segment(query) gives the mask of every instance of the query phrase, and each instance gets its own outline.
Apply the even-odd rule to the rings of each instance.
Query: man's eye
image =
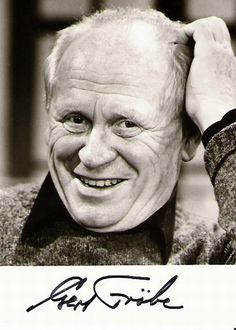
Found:
[[[66,117],[65,118],[63,124],[66,130],[67,130],[73,133],[80,133],[88,131],[90,127],[90,123],[88,119],[83,116],[79,114],[73,114]]]
[[[83,116],[79,115],[71,115],[73,116],[69,116],[69,118],[67,118],[68,121],[75,124],[86,124],[87,122],[87,118],[86,120]]]
[[[130,128],[137,127],[137,126],[134,122],[127,120],[124,121],[120,123],[120,127],[124,126],[122,127],[126,128]]]
[[[113,129],[115,133],[116,134],[123,137],[132,137],[137,135],[141,133],[142,131],[141,127],[131,120],[125,119],[123,119],[119,121],[114,124]]]

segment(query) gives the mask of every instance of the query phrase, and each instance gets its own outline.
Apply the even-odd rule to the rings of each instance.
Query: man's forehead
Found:
[[[162,40],[157,42],[153,26],[145,22],[140,21],[136,21],[129,25],[120,27],[112,24],[102,27],[90,28],[83,35],[79,35],[69,44],[62,57],[59,63],[59,70],[63,69],[67,71],[80,69],[105,75],[114,74],[124,74],[137,76],[142,76],[143,72],[148,73],[152,73],[155,67],[164,69],[167,64],[166,56],[167,46]]]

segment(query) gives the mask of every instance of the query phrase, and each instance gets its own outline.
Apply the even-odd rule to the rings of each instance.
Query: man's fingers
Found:
[[[177,34],[176,43],[188,44],[190,39],[192,39],[196,42],[201,41],[214,41],[214,38],[213,34],[210,30],[208,25],[205,21],[209,19],[198,19],[200,20],[195,21],[184,26],[180,29],[178,30]]]
[[[196,43],[201,42],[205,43],[210,42],[208,43],[215,42],[220,43],[224,45],[231,48],[230,40],[230,36],[229,32],[225,23],[222,19],[215,17],[208,17],[210,18],[205,18],[197,20],[191,23],[186,25],[177,31],[176,43],[185,44],[189,44],[189,40],[193,39]]]
[[[219,42],[228,41],[229,43],[230,39],[230,36],[227,27],[225,23],[221,18],[214,17],[210,17],[208,18],[201,19],[194,21],[194,22],[187,25],[183,28],[185,32],[189,37],[193,37],[196,42],[199,41],[209,39],[207,40],[212,40]]]

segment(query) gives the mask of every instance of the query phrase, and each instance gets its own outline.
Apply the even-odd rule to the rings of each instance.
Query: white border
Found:
[[[89,329],[115,330],[120,329],[147,329],[196,330],[205,329],[234,330],[236,326],[236,266],[89,266],[67,267],[0,267],[0,291],[1,295],[0,304],[0,329],[14,330],[19,329],[29,330],[48,329],[52,330]],[[153,306],[147,305],[137,306],[133,302],[126,306],[121,302],[120,306],[114,310],[107,307],[98,300],[94,301],[89,307],[86,312],[82,312],[79,308],[75,311],[64,306],[62,310],[58,310],[56,302],[49,301],[30,312],[26,312],[27,308],[48,297],[52,290],[62,281],[71,276],[87,277],[88,281],[84,286],[80,298],[91,295],[93,282],[98,278],[107,275],[126,275],[151,277],[148,288],[152,292],[156,291],[175,275],[179,277],[163,296],[171,298],[171,303],[178,305],[184,304],[184,309],[173,310],[167,309],[160,303]],[[133,283],[116,280],[112,285],[113,290],[120,292],[138,292],[140,288],[132,287]],[[103,286],[102,290],[108,291],[107,287]]]

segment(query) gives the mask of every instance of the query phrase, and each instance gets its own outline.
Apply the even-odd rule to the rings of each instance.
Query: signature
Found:
[[[174,284],[178,277],[177,275],[174,276],[169,280],[158,290],[154,290],[155,294],[152,294],[150,289],[144,289],[144,284],[146,285],[151,283],[149,277],[124,275],[109,275],[98,278],[92,285],[90,284],[87,277],[74,276],[65,279],[52,290],[49,296],[38,303],[27,308],[27,313],[50,301],[57,303],[57,307],[60,311],[64,307],[71,308],[75,311],[80,307],[84,313],[95,300],[99,301],[110,309],[115,309],[123,303],[124,306],[134,302],[137,306],[148,305],[153,306],[160,303],[165,309],[182,309],[184,305],[177,305],[171,304],[171,300],[167,295],[168,289]],[[88,297],[88,291],[90,285],[91,287],[91,291]]]

